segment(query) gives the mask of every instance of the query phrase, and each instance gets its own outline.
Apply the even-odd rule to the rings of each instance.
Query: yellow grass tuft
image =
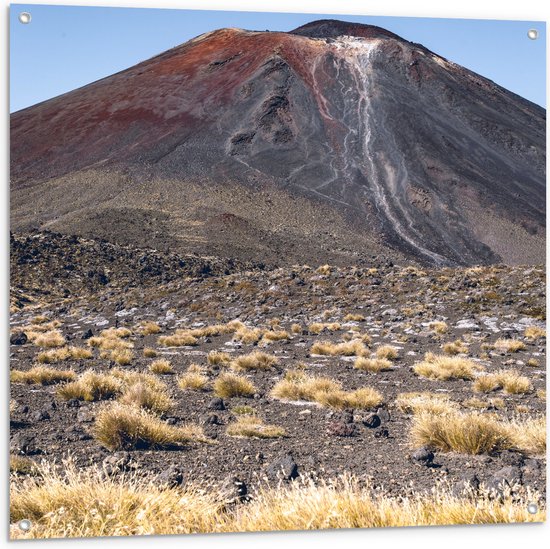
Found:
[[[208,382],[208,377],[202,373],[202,370],[198,367],[193,367],[197,365],[193,365],[189,367],[187,372],[178,377],[177,382],[179,387],[183,390],[205,390],[206,386]]]
[[[27,371],[11,370],[10,375],[10,382],[15,383],[50,385],[73,380],[76,376],[75,372],[71,370],[60,370],[43,366],[36,366]]]
[[[152,348],[146,347],[143,349],[143,353],[144,357],[149,358],[154,358],[158,356],[158,352],[154,349]]]
[[[122,391],[123,385],[122,381],[111,374],[98,373],[92,370],[87,370],[77,378],[78,379],[58,388],[57,394],[61,399],[66,400],[76,399],[87,401],[95,401],[109,399],[119,395]]]
[[[453,342],[448,342],[443,345],[443,350],[445,354],[451,355],[464,354],[468,352],[468,347],[460,340],[458,339]]]
[[[208,364],[213,365],[226,365],[230,363],[232,357],[228,353],[216,351],[210,351],[207,357]]]
[[[398,356],[398,350],[396,347],[389,345],[382,345],[376,349],[376,356],[381,359],[385,359],[392,360],[396,359]]]
[[[311,351],[312,354],[331,356],[367,356],[369,352],[364,343],[358,339],[351,340],[353,341],[336,344],[327,341],[323,342],[317,342],[312,346]]]
[[[186,442],[197,441],[203,442],[207,441],[200,427],[192,425],[177,427],[166,424],[150,413],[140,408],[124,405],[117,402],[104,407],[99,412],[92,430],[93,435],[97,442],[109,450],[155,448],[163,448],[179,446]]]
[[[446,414],[458,409],[457,403],[451,400],[446,394],[423,392],[412,392],[410,393],[400,393],[396,398],[395,403],[398,409],[406,413],[418,414],[423,413],[428,413],[436,415]]]
[[[284,340],[289,340],[290,336],[287,331],[283,330],[269,330],[264,332],[260,344],[268,344],[279,341]]]
[[[352,408],[369,409],[377,406],[383,401],[380,393],[372,388],[366,387],[349,392],[343,390],[341,383],[331,378],[311,376],[297,370],[289,370],[285,375],[273,388],[271,392],[272,397],[280,400],[299,401],[299,400],[316,402],[321,405],[338,409]]]
[[[138,328],[138,333],[139,333],[144,336],[160,333],[161,329],[157,322],[150,321],[146,321],[141,324]]]
[[[433,321],[435,322],[431,322],[429,326],[432,331],[437,334],[445,334],[448,330],[448,324],[442,321]]]
[[[237,371],[260,370],[266,370],[271,368],[278,363],[278,359],[274,356],[262,352],[256,351],[247,355],[243,355],[235,358],[231,363],[231,368]]]
[[[253,415],[240,415],[237,420],[229,425],[226,430],[227,435],[235,437],[269,438],[277,438],[285,435],[285,431],[283,428],[273,425],[267,425],[259,418]]]
[[[521,394],[531,392],[532,386],[528,378],[519,374],[516,370],[500,370],[493,373],[481,376],[476,379],[473,384],[473,390],[476,392],[482,392],[486,393],[501,389],[508,394]]]
[[[165,390],[159,390],[143,382],[139,382],[126,387],[118,400],[121,404],[143,408],[149,411],[159,414],[165,413],[173,408],[174,403]]]
[[[459,379],[470,380],[474,378],[476,372],[483,370],[483,367],[468,359],[456,357],[450,357],[442,355],[435,355],[431,353],[426,353],[424,360],[414,365],[413,369],[416,374],[422,377],[426,377],[431,379],[446,380]]]
[[[292,333],[295,334],[301,334],[303,329],[301,324],[297,323],[293,323],[290,328]]]
[[[500,338],[494,343],[493,347],[494,349],[502,352],[511,353],[526,349],[525,344],[521,341],[513,339],[508,339]]]
[[[229,372],[221,374],[214,382],[214,392],[218,397],[225,398],[238,397],[236,396],[248,397],[252,396],[257,390],[253,384],[249,380],[242,376]]]
[[[66,360],[72,359],[76,360],[93,358],[93,352],[86,348],[74,347],[66,347],[56,348],[40,352],[37,357],[37,362],[44,364],[51,364]]]
[[[169,347],[194,346],[198,345],[197,337],[185,330],[177,330],[173,335],[161,336],[158,339],[158,344],[162,346]]]
[[[384,358],[375,358],[357,357],[354,363],[354,368],[366,371],[373,372],[387,371],[392,369],[392,362]]]
[[[169,360],[163,359],[159,359],[154,361],[150,364],[149,369],[152,373],[164,375],[167,374],[173,374],[174,370]]]
[[[244,344],[253,344],[258,342],[262,336],[262,330],[258,328],[252,329],[243,326],[243,327],[237,330],[234,335],[234,339],[240,341]]]
[[[360,322],[365,321],[365,317],[361,314],[358,314],[350,313],[344,316],[344,322],[354,321],[355,322]]]
[[[546,338],[546,330],[537,326],[529,326],[525,329],[524,333],[525,337],[534,341],[535,341],[542,338]]]
[[[47,348],[62,347],[66,342],[63,336],[60,331],[56,330],[53,330],[39,334],[34,340],[33,342],[36,346]]]

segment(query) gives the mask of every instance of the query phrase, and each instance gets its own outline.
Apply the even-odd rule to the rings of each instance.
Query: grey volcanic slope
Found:
[[[11,184],[12,230],[44,229],[163,249],[280,263],[328,261],[348,265],[376,256],[434,264],[535,263],[544,262],[545,192],[545,110],[478,75],[381,28],[336,21],[316,21],[289,33],[225,29],[208,33],[120,73],[16,113],[11,116]]]

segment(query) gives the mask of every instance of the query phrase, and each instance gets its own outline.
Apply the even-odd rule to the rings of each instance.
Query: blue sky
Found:
[[[10,111],[13,112],[79,87],[124,69],[202,33],[222,27],[237,27],[255,30],[287,31],[318,18],[332,18],[382,26],[411,41],[421,43],[433,51],[490,79],[510,90],[546,108],[546,28],[544,22],[383,17],[344,15],[246,12],[57,6],[12,4],[10,11]],[[26,25],[20,23],[17,18],[22,11],[31,12],[32,22]],[[530,27],[539,30],[539,39],[532,41],[526,36]]]

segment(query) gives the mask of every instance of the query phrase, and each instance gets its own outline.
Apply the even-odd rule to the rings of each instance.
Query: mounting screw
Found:
[[[532,40],[536,40],[538,37],[538,31],[535,29],[530,29],[527,33],[528,38]]]
[[[538,512],[538,508],[537,504],[533,503],[529,503],[527,507],[527,511],[531,514],[535,514]]]
[[[26,532],[30,530],[32,525],[31,521],[27,519],[22,519],[24,520],[19,521],[18,525],[20,529]]]

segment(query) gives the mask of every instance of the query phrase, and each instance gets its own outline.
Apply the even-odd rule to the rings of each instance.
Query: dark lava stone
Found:
[[[175,465],[173,465],[164,471],[157,477],[157,481],[161,484],[171,488],[181,485],[184,481],[184,475],[182,471]]]
[[[10,343],[13,345],[23,345],[27,343],[28,339],[27,335],[23,332],[16,332],[10,336]]]
[[[354,435],[356,430],[356,426],[352,423],[345,423],[341,421],[334,421],[328,424],[327,431],[330,435],[341,437],[350,437]]]
[[[281,477],[285,480],[291,480],[296,478],[299,474],[298,467],[291,454],[288,453],[278,458],[269,465],[266,470],[268,476],[274,479]]]
[[[50,415],[47,410],[42,410],[34,413],[31,417],[32,420],[37,422],[39,421],[48,420],[50,419]]]
[[[388,429],[384,428],[378,428],[380,429],[376,429],[374,433],[375,438],[389,438],[389,433]]]
[[[221,493],[222,493],[226,503],[237,503],[245,499],[247,495],[248,491],[247,485],[240,479],[236,477],[228,476],[224,481],[221,487]]]
[[[91,339],[89,338],[93,337],[93,331],[90,329],[89,329],[83,333],[81,337],[84,340]]]
[[[373,414],[368,415],[367,417],[363,419],[363,423],[366,427],[371,428],[376,428],[380,426],[381,425],[381,421],[379,416],[378,415],[373,413]]]
[[[517,484],[522,482],[522,476],[521,469],[516,466],[506,466],[494,473],[487,483],[487,485],[490,490],[494,490],[500,493],[505,489],[509,487],[512,487]]]
[[[221,411],[226,409],[224,402],[221,398],[216,397],[211,400],[208,405],[208,409]]]
[[[424,465],[428,465],[432,463],[435,456],[433,451],[427,446],[423,446],[414,451],[411,455],[411,459]]]

